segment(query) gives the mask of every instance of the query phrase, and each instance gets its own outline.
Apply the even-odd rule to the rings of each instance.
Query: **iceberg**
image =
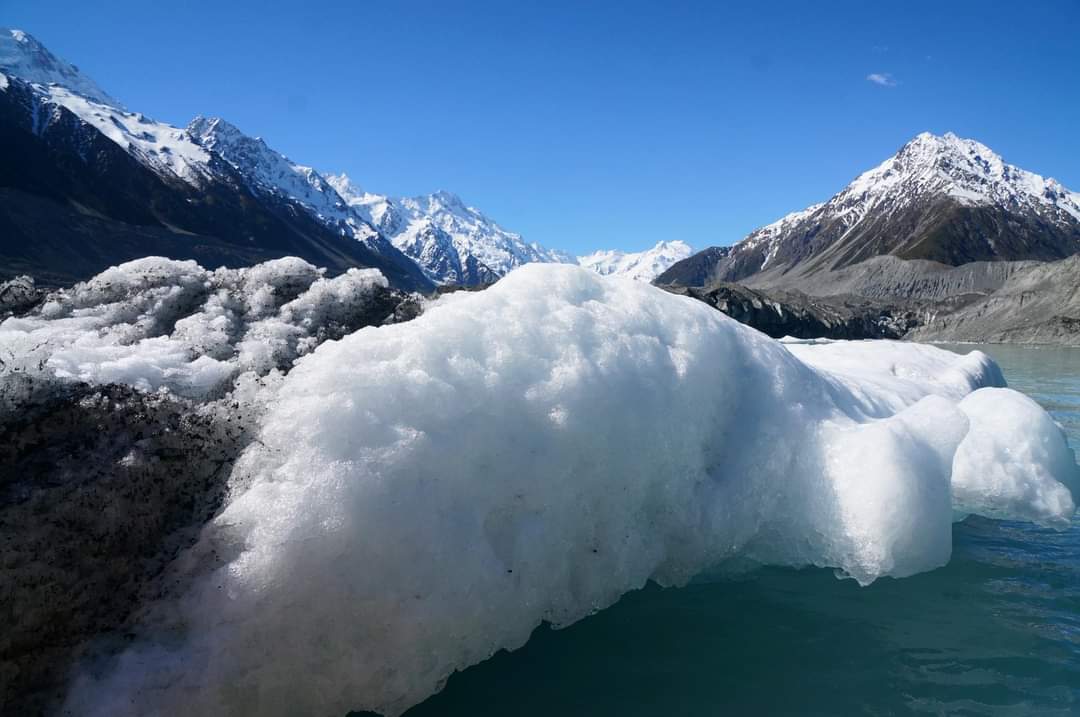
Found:
[[[447,294],[410,322],[360,329],[301,354],[284,379],[268,385],[257,436],[231,470],[227,503],[175,568],[179,589],[145,610],[138,638],[121,653],[84,668],[70,692],[66,708],[83,715],[343,714],[355,709],[397,715],[440,689],[451,673],[523,644],[538,624],[570,625],[651,581],[672,587],[728,562],[790,566],[828,566],[862,584],[934,569],[949,561],[952,521],[970,513],[1063,526],[1074,513],[1079,469],[1059,427],[1034,402],[1006,387],[993,360],[978,351],[962,356],[929,346],[894,342],[777,342],[702,304],[632,280],[605,278],[575,266],[535,264],[518,268],[484,292]]]

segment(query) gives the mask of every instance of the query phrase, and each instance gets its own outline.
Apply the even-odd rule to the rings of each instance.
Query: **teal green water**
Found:
[[[864,589],[825,570],[764,570],[738,580],[697,583],[681,589],[650,588],[625,596],[617,605],[561,631],[539,628],[524,649],[502,654],[452,677],[444,691],[408,712],[409,717],[500,715],[504,716],[849,715],[1060,715],[1080,714],[1080,522],[1062,534],[1023,524],[971,518],[954,527],[954,556],[948,567],[903,580],[883,579]],[[1080,349],[978,346],[999,361],[1011,386],[1036,398],[1066,429],[1075,450],[1080,447]],[[975,346],[948,347],[966,353]]]

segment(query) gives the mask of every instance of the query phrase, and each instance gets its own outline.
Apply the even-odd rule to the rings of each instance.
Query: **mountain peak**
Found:
[[[799,264],[801,272],[843,268],[884,253],[904,259],[925,259],[953,265],[974,261],[1059,259],[1080,251],[1080,193],[1071,192],[1058,182],[1009,164],[983,143],[948,132],[943,135],[922,132],[902,146],[892,157],[860,175],[825,203],[812,206],[756,230],[727,250],[675,268],[659,280],[677,283],[682,276],[735,282],[765,271],[783,274]]]
[[[446,190],[440,189],[430,195],[430,200],[439,204],[449,209],[463,210],[467,210],[468,208],[459,196]]]
[[[324,174],[325,178],[343,198],[347,201],[355,197],[359,197],[366,193],[344,172],[337,174]]]
[[[190,121],[187,127],[187,132],[201,144],[230,143],[238,142],[253,143],[265,145],[261,138],[251,138],[234,125],[219,117],[207,117],[200,115]]]
[[[981,142],[960,137],[950,132],[940,136],[925,132],[916,136],[885,162],[861,175],[826,204],[835,210],[842,209],[851,218],[865,216],[876,206],[898,202],[908,204],[920,197],[946,196],[959,203],[970,206],[1000,205],[1011,206],[1030,206],[1036,211],[1063,212],[1080,221],[1080,195],[1069,191],[1056,182],[1007,163],[996,153]]]
[[[979,163],[988,171],[1001,169],[1005,164],[1000,156],[985,145],[975,140],[962,138],[951,132],[947,132],[940,136],[924,131],[903,146],[894,159],[907,159],[917,161],[938,161],[943,157],[964,158]]]
[[[75,66],[53,55],[48,49],[29,33],[16,29],[0,28],[0,72],[13,76],[34,84],[61,86],[93,101],[122,109],[122,105],[102,90],[98,85]]]

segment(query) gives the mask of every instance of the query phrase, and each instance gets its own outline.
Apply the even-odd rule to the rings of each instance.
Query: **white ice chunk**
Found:
[[[1075,511],[1075,500],[1080,494],[1080,480],[1074,456],[1061,429],[1041,407],[1024,395],[1008,389],[986,388],[974,392],[960,402],[959,407],[970,419],[971,428],[955,455],[952,473],[953,504],[958,512],[1024,520],[1054,527],[1066,527]]]

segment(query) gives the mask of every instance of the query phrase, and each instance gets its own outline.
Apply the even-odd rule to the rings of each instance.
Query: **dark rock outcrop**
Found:
[[[19,276],[7,281],[0,281],[0,320],[12,315],[24,312],[34,307],[43,299],[45,292],[37,286],[35,280],[29,276]]]
[[[898,339],[919,323],[919,313],[916,307],[898,307],[857,297],[832,297],[821,299],[794,292],[767,293],[731,283],[719,283],[706,288],[664,287],[673,293],[686,295],[713,306],[727,315],[772,337],[851,339],[881,338]]]

